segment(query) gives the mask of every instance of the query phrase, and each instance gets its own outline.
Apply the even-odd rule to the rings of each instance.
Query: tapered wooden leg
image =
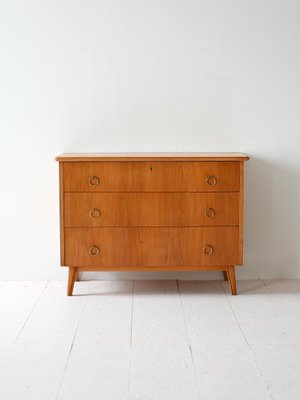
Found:
[[[237,293],[236,283],[235,272],[235,267],[233,266],[227,266],[226,270],[232,295],[236,295]]]
[[[228,281],[228,279],[227,272],[225,271],[223,271],[224,281]]]
[[[79,268],[77,268],[77,270],[75,274],[75,282],[79,281]]]
[[[67,290],[67,294],[68,296],[72,296],[74,285],[77,273],[78,273],[78,267],[69,267],[68,280]]]

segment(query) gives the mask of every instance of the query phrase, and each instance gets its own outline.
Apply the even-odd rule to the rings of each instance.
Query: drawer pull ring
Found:
[[[89,214],[91,218],[95,218],[95,219],[100,217],[101,215],[101,214],[100,210],[96,208],[92,208],[89,213]]]
[[[206,209],[205,213],[205,217],[208,218],[214,218],[215,216],[215,210],[213,208],[209,208],[207,209]]]
[[[92,256],[96,256],[100,253],[100,249],[97,246],[93,245],[93,246],[89,248],[89,254]]]
[[[214,251],[214,248],[210,245],[205,245],[203,248],[203,253],[206,255],[212,255]]]
[[[90,186],[98,186],[100,182],[99,178],[96,176],[90,176],[88,180]]]
[[[217,181],[216,177],[209,175],[211,176],[207,176],[206,180],[206,184],[209,186],[211,186],[211,187],[216,185]]]

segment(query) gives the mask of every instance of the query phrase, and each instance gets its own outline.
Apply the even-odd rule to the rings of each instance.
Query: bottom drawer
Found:
[[[162,228],[137,228],[133,227],[119,228],[65,228],[65,265],[81,267],[112,267],[116,268],[129,266],[138,268],[143,267],[178,267],[204,266],[231,265],[239,264],[239,227],[220,227]]]

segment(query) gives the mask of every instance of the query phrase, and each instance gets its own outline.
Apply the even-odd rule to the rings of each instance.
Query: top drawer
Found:
[[[64,162],[64,191],[69,192],[181,192],[207,192],[230,191],[239,191],[239,162],[161,162],[140,161],[136,162]]]

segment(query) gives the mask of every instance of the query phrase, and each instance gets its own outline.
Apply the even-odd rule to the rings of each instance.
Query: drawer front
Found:
[[[235,191],[239,191],[239,162],[158,162],[64,162],[64,192],[71,192],[164,192],[204,192]]]
[[[67,227],[126,226],[237,226],[239,223],[239,195],[236,191],[229,193],[65,193],[64,201],[65,207],[64,211],[65,225]]]
[[[112,266],[116,269],[128,266],[139,268],[146,267],[179,267],[231,265],[239,264],[239,229],[235,227],[211,227],[209,228],[65,228],[65,265],[83,267],[107,267]]]

